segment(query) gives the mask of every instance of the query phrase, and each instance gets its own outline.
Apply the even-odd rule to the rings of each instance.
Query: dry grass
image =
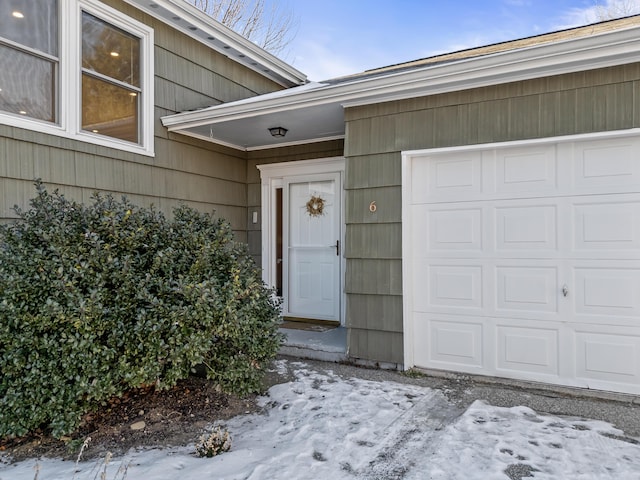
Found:
[[[91,473],[94,473],[93,480],[108,480],[107,475],[107,469],[113,457],[112,452],[107,452],[104,458],[100,459],[95,463]],[[81,471],[79,468],[79,464],[82,459],[83,454],[91,441],[91,437],[87,437],[83,443],[76,459],[74,467],[74,473],[70,480],[76,480],[77,474]],[[131,461],[126,462],[124,459],[120,465],[113,478],[113,480],[125,480]],[[40,463],[36,462],[34,469],[35,471],[34,480],[38,480],[41,469]]]

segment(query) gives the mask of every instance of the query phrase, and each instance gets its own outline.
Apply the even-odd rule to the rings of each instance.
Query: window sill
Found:
[[[20,117],[4,113],[0,113],[0,124],[63,138],[85,143],[147,156],[154,157],[153,140],[149,141],[150,145],[146,147],[134,144],[116,139],[84,132],[73,133],[60,126],[33,119]],[[154,137],[144,134],[145,138],[150,137],[151,139]]]

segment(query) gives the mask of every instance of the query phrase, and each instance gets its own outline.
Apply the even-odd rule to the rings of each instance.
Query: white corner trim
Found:
[[[411,154],[402,152],[401,157],[401,179],[402,183],[401,196],[402,245],[402,281],[403,303],[403,369],[407,370],[415,366],[415,357],[413,348],[414,344],[413,339],[415,335],[414,328],[414,323],[411,321],[414,303],[411,286],[413,275],[413,262],[409,261],[410,257],[409,252],[411,251],[413,244],[411,240],[411,229],[412,223],[410,217],[409,200],[412,194],[411,189],[411,180],[412,176],[411,167]]]

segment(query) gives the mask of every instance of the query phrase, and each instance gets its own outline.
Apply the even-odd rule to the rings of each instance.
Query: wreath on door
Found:
[[[310,199],[306,204],[306,208],[307,212],[310,217],[315,217],[322,216],[324,213],[325,201],[322,197],[318,196],[312,195]]]

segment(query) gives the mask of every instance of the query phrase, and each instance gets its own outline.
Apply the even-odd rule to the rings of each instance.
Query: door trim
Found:
[[[276,234],[275,230],[276,216],[276,190],[283,187],[285,178],[317,174],[339,173],[339,190],[344,193],[344,183],[345,161],[344,156],[318,159],[277,163],[271,164],[257,165],[261,178],[261,205],[262,273],[263,282],[272,287],[276,284]],[[343,254],[341,254],[340,265],[340,324],[344,325],[346,312],[344,287],[346,262]],[[341,195],[341,210],[340,242],[344,246],[345,230],[345,206],[344,195]]]

